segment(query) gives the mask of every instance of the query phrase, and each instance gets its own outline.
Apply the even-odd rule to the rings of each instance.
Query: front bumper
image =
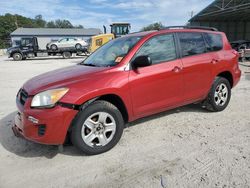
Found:
[[[71,123],[78,111],[71,109],[62,107],[58,105],[52,108],[48,109],[34,109],[30,108],[31,98],[28,98],[24,106],[17,100],[18,113],[16,115],[14,124],[12,128],[15,135],[19,137],[23,137],[27,139],[38,143],[52,145],[56,145],[63,144],[65,140],[67,133],[69,127]],[[38,122],[31,121],[30,117],[35,118]]]

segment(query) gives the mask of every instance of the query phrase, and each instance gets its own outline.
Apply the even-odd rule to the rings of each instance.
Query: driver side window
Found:
[[[137,53],[134,59],[139,56],[148,56],[151,58],[152,62],[152,64],[157,64],[163,62],[170,61],[176,59],[177,57],[174,39],[174,35],[172,34],[167,34],[165,35],[159,35],[154,37],[150,39],[146,42],[143,45]]]
[[[63,43],[68,41],[68,39],[66,38],[62,39],[61,38],[60,42]]]

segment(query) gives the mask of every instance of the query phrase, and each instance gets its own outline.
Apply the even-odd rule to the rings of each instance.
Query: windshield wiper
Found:
[[[82,63],[84,64],[80,64],[82,65],[95,67],[98,65],[92,64]]]

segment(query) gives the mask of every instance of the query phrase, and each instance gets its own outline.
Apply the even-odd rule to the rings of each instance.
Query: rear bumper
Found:
[[[71,109],[65,108],[60,106],[56,106],[50,109],[32,109],[28,107],[29,99],[25,104],[25,106],[23,106],[17,101],[18,112],[15,118],[14,124],[12,128],[14,134],[18,137],[24,137],[24,138],[38,143],[52,145],[56,145],[63,144],[65,140],[67,133],[69,127],[71,123],[78,111]],[[38,120],[38,122],[34,122],[34,120]]]
[[[233,81],[234,79],[233,86],[233,87],[237,85],[240,80],[241,76],[241,70],[240,69],[236,69],[234,72],[234,76]]]

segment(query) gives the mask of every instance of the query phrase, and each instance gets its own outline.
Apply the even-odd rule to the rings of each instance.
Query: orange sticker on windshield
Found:
[[[120,63],[123,58],[123,57],[118,56],[115,60],[116,63]]]

